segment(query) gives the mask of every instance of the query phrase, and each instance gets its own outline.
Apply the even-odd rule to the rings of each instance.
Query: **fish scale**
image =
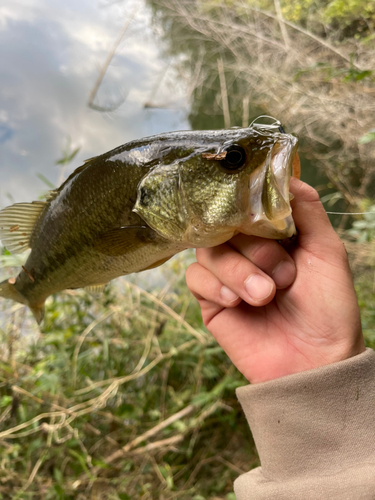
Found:
[[[30,308],[39,323],[43,318],[45,301],[48,296],[65,289],[92,288],[98,289],[116,277],[158,266],[175,254],[187,248],[215,246],[226,241],[239,232],[277,239],[290,237],[295,231],[289,201],[289,180],[298,140],[293,136],[257,126],[216,131],[188,131],[163,134],[131,142],[87,161],[73,173],[59,188],[48,194],[45,202],[16,204],[0,211],[0,238],[6,247],[16,253],[31,247],[31,252],[17,277],[0,283],[0,297],[16,300]]]

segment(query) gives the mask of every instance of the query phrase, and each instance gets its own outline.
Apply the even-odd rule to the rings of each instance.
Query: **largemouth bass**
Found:
[[[289,182],[293,158],[296,153],[298,140],[294,136],[256,126],[214,131],[191,131],[162,134],[127,143],[109,152],[86,161],[57,189],[49,193],[45,202],[17,203],[0,211],[0,240],[11,253],[20,253],[31,247],[31,252],[17,277],[0,283],[0,296],[29,306],[39,324],[43,318],[45,300],[50,295],[65,289],[89,288],[98,290],[114,278],[159,266],[178,252],[191,247],[211,247],[225,242],[238,233],[280,239],[292,236],[295,232],[289,201]]]

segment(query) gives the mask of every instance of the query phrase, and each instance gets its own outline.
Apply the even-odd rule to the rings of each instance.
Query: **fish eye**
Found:
[[[246,159],[246,155],[245,151],[242,147],[237,145],[234,145],[229,147],[226,151],[226,157],[220,161],[222,167],[226,170],[230,172],[235,172],[240,170],[245,164]]]

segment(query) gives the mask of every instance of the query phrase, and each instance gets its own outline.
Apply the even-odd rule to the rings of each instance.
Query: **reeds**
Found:
[[[82,291],[71,291],[60,294],[48,302],[43,333],[38,332],[30,314],[22,307],[13,312],[5,309],[6,301],[1,301],[6,321],[0,345],[7,345],[0,358],[0,451],[1,455],[0,492],[3,498],[26,499],[78,499],[99,498],[136,499],[209,498],[215,491],[229,499],[233,479],[257,460],[245,421],[234,395],[234,388],[245,383],[203,327],[197,306],[182,281],[186,258],[179,256],[163,268],[163,274],[147,274],[153,282],[149,292],[140,286],[140,278],[118,281],[97,301]],[[221,480],[205,480],[208,469]],[[240,446],[244,434],[248,435],[248,443]]]
[[[226,125],[246,125],[250,111],[250,117],[257,110],[282,120],[289,132],[295,133],[300,137],[302,155],[312,160],[328,177],[333,185],[350,205],[356,206],[359,198],[374,195],[375,173],[374,165],[375,141],[365,143],[360,139],[374,127],[375,97],[375,41],[373,37],[345,36],[334,23],[325,23],[319,13],[308,14],[299,24],[284,18],[278,2],[258,2],[254,0],[209,2],[205,0],[150,0],[156,14],[154,18],[164,26],[169,54],[183,56],[184,65],[177,61],[182,76],[188,74],[193,120],[203,114],[215,118],[222,114]],[[268,10],[261,9],[267,3]]]

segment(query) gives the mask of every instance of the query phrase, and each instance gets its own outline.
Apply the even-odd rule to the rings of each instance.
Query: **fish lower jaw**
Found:
[[[210,227],[202,228],[198,228],[194,226],[189,226],[185,233],[181,242],[185,248],[207,248],[216,246],[225,243],[238,233],[272,239],[284,239],[289,238],[296,234],[296,230],[292,216],[289,211],[282,219],[270,220],[264,215],[256,220],[252,219],[250,223],[249,222],[235,227],[224,227],[219,229],[215,229]]]
[[[276,239],[285,239],[291,237],[297,233],[295,225],[293,219],[290,214],[289,216],[283,219],[277,220],[272,221],[266,218],[263,218],[256,221],[243,228],[243,229],[239,231],[245,233],[243,234],[258,236],[263,238]]]
[[[238,229],[232,227],[228,228],[212,229],[214,228],[201,228],[198,230],[195,226],[190,226],[184,234],[184,237],[182,242],[186,248],[208,248],[216,246],[224,243],[232,238],[236,234],[239,232]]]

